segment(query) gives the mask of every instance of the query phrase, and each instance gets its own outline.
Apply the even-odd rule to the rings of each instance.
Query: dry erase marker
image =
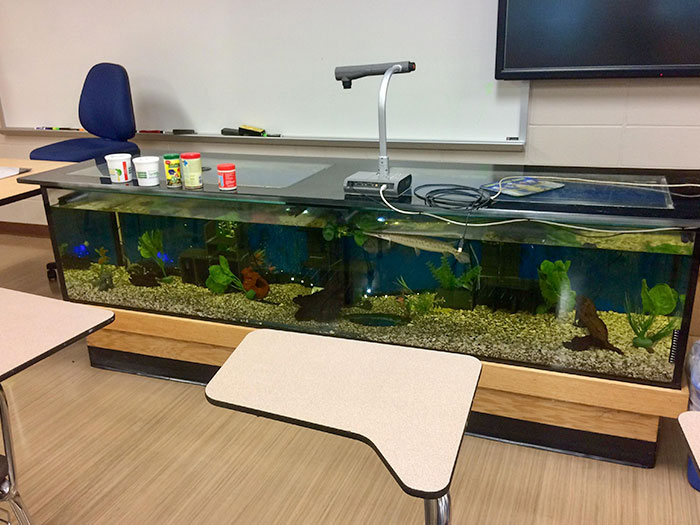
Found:
[[[142,133],[151,133],[162,134],[164,130],[160,130],[154,129],[152,130],[140,130],[137,132]]]

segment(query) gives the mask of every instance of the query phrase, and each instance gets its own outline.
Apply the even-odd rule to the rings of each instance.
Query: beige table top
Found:
[[[16,180],[18,176],[33,174],[60,168],[70,165],[71,162],[44,161],[24,159],[6,158],[0,158],[0,166],[5,167],[14,167],[31,168],[31,171],[17,176],[8,177],[0,179],[0,205],[12,202],[39,194],[39,188],[33,185],[23,184],[19,184]]]
[[[113,321],[115,315],[110,311],[96,307],[71,303],[45,297],[0,288],[0,381],[5,379],[58,350],[80,339]]]
[[[480,361],[470,356],[438,351],[273,330],[256,330],[246,337],[206,387],[206,397],[217,405],[347,436],[366,442],[376,450],[405,492],[417,497],[436,498],[445,494],[448,490],[481,369]]]
[[[688,411],[679,415],[678,419],[682,430],[692,455],[695,460],[696,465],[700,466],[700,412],[694,411]]]

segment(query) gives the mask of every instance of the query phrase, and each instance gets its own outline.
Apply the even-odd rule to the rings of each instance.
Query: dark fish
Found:
[[[300,295],[292,299],[300,307],[295,314],[296,320],[303,321],[308,321],[312,320],[321,321],[330,321],[338,318],[345,301],[345,288],[338,278],[329,282],[321,291],[308,295]]]
[[[594,304],[592,300],[585,296],[579,295],[576,299],[576,315],[575,320],[578,325],[586,327],[589,331],[589,335],[580,337],[576,337],[569,342],[565,342],[564,346],[569,349],[575,351],[582,351],[594,347],[601,348],[613,351],[621,355],[624,355],[622,351],[610,343],[608,339],[608,331],[605,324],[598,315]]]

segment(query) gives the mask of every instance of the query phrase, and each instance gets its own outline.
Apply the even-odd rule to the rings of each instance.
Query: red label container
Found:
[[[219,190],[228,191],[237,189],[236,172],[235,164],[229,163],[217,165],[218,183]]]

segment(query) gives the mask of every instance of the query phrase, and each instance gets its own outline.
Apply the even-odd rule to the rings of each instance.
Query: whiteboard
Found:
[[[128,0],[0,0],[0,98],[6,127],[66,126],[79,127],[77,108],[82,83],[89,68],[97,62],[121,63],[129,73],[138,129],[194,128],[199,133],[219,133],[221,128],[249,124],[289,137],[377,139],[377,95],[381,76],[355,80],[348,91],[334,77],[335,66],[410,60],[417,63],[416,72],[394,76],[389,87],[387,125],[389,140],[503,142],[508,137],[520,137],[527,100],[528,83],[494,80],[497,2],[493,0],[378,1],[374,0],[251,0],[150,1]]]

